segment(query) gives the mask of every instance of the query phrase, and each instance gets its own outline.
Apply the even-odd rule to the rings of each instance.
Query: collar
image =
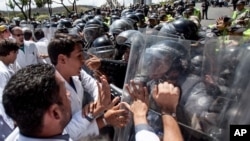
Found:
[[[45,138],[40,138],[28,137],[21,134],[19,134],[19,137],[17,141],[71,141],[71,140],[68,134],[53,136],[55,137]]]
[[[24,47],[24,45],[22,45],[22,47],[21,45],[19,49],[23,51],[24,52],[25,52]]]
[[[9,66],[8,66],[3,63],[4,62],[0,60],[0,67],[3,68],[4,66],[5,69],[9,69]]]

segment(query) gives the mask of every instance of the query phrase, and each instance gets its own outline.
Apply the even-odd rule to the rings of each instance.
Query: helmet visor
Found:
[[[96,39],[99,35],[99,30],[98,32],[99,28],[95,27],[90,27],[88,28],[84,28],[84,35],[85,41],[89,43],[90,42],[94,41],[94,39]]]

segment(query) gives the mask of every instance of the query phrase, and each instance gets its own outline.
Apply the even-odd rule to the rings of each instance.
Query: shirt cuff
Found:
[[[154,131],[152,127],[147,124],[139,124],[135,126],[135,131],[136,133],[143,130],[146,130],[154,133]]]

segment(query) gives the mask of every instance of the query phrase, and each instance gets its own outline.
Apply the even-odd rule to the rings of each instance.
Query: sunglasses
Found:
[[[12,34],[15,36],[19,37],[25,35],[23,34]]]

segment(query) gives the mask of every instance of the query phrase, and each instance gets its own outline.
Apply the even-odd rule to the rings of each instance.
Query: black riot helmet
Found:
[[[174,0],[173,7],[178,7],[176,6],[181,5],[181,1],[179,0],[175,1]]]
[[[72,25],[70,20],[66,19],[61,19],[58,24],[57,27],[58,29],[67,28],[72,28]]]
[[[131,14],[127,14],[124,18],[125,19],[132,23],[133,26],[136,31],[137,29],[137,23],[139,22],[139,18],[133,13],[129,13]]]
[[[86,22],[85,26],[86,28],[93,27],[102,28],[103,26],[103,24],[100,20],[96,19],[90,19],[90,20]]]
[[[103,16],[101,15],[97,15],[93,17],[95,18],[93,19],[96,19],[100,21],[104,22]]]
[[[132,37],[134,36],[133,35],[137,36],[135,35],[141,32],[138,31],[136,30],[128,30],[121,32],[116,38],[116,43],[119,45],[127,45],[125,46],[130,47],[132,43],[133,39],[136,39]]]
[[[137,30],[127,30],[122,32],[116,36],[115,41],[117,43],[116,46],[117,50],[116,59],[121,59],[125,52],[131,49],[131,45],[133,44],[134,45],[137,43],[143,42],[142,36],[141,32],[140,32]],[[129,58],[128,56],[127,60]]]
[[[82,17],[82,21],[83,20],[87,22],[89,20],[94,18],[94,16],[92,15],[85,15]]]
[[[191,64],[192,73],[193,73],[199,76],[202,75],[202,63],[204,62],[205,58],[205,57],[201,55],[196,55],[198,56],[194,56],[191,60],[190,62]]]
[[[131,9],[124,9],[121,13],[121,17],[127,16],[125,15],[128,13],[133,13],[133,10]]]
[[[104,34],[104,23],[96,19],[90,19],[90,20],[86,22],[84,29],[84,33],[85,41],[89,43],[92,42],[98,37]]]
[[[116,39],[115,37],[116,44],[117,42],[116,48],[118,49],[118,53],[119,55],[123,55],[127,48],[130,48],[132,43],[132,39],[131,39],[134,34],[135,36],[138,31],[136,30],[127,30],[125,31],[124,31],[117,35]]]
[[[114,59],[115,54],[115,50],[113,42],[107,37],[106,36],[102,36],[97,38],[93,41],[92,47],[87,51],[90,52],[92,54],[93,54],[100,58],[107,58]]]
[[[117,20],[121,18],[117,15],[112,15],[110,18],[110,25],[116,20]]]
[[[85,23],[78,23],[76,26],[77,30],[81,32],[82,32],[85,26]]]
[[[81,23],[83,22],[79,23],[73,27],[71,31],[69,32],[73,34],[78,34],[79,32],[83,32],[83,31],[85,24],[86,23]]]
[[[72,26],[75,27],[77,24],[82,23],[87,23],[82,19],[77,19],[73,22]]]
[[[135,15],[139,18],[139,22],[144,23],[145,21],[145,15],[142,13],[135,13]]]
[[[153,13],[148,17],[149,25],[150,28],[155,28],[153,27],[159,24],[158,15],[159,14]]]
[[[113,46],[113,43],[108,37],[104,36],[100,36],[102,37],[99,37],[93,41],[93,47],[110,46]]]
[[[171,34],[183,37],[184,38],[190,40],[197,40],[198,38],[198,28],[197,26],[193,21],[182,18],[179,19],[169,23],[164,23],[164,24],[160,31],[161,32],[164,34],[165,33]]]
[[[123,31],[130,30],[130,29],[134,29],[134,28],[131,22],[130,22],[125,19],[119,19],[115,21],[111,24],[109,32],[110,31],[113,35],[117,35]]]
[[[187,57],[188,52],[184,46],[176,41],[170,40],[164,40],[154,44],[145,50],[142,66],[143,67],[141,76],[146,76],[150,78],[151,79],[158,79],[164,76],[169,75],[168,72],[176,70],[178,70],[180,73],[184,71],[186,67]],[[170,78],[173,76],[166,76]]]
[[[133,24],[138,23],[140,20],[137,15],[133,14],[135,13],[129,13],[131,14],[127,14],[125,17],[125,18],[130,20]]]

